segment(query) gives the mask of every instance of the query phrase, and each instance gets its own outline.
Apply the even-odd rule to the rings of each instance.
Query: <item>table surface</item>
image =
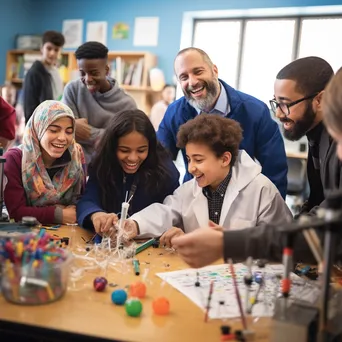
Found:
[[[172,254],[162,249],[155,249],[151,247],[137,255],[141,268],[140,276],[135,276],[131,267],[124,273],[109,268],[107,274],[108,283],[117,283],[119,287],[109,287],[103,292],[95,292],[92,284],[95,276],[104,276],[104,271],[100,269],[88,271],[82,278],[74,282],[70,281],[67,292],[62,299],[50,304],[39,306],[27,306],[10,304],[0,295],[0,321],[6,321],[27,324],[31,326],[40,327],[122,341],[162,341],[166,342],[181,341],[219,341],[221,335],[220,328],[222,324],[229,325],[234,329],[241,329],[241,323],[239,319],[229,320],[210,320],[205,324],[204,319],[204,312],[186,297],[167,284],[161,285],[161,279],[154,273],[184,269],[188,267],[176,254]],[[147,297],[142,299],[143,311],[140,317],[136,318],[127,316],[124,306],[116,306],[111,301],[111,292],[119,288],[124,288],[133,282],[141,279],[145,267],[149,267],[150,270],[146,279],[147,287]],[[52,233],[62,237],[67,236],[71,237],[70,249],[85,247],[84,239],[89,239],[89,233],[78,227],[74,228],[62,226],[58,231]],[[256,332],[255,341],[269,341],[270,318],[261,318],[254,323],[250,320],[249,327]],[[171,310],[168,316],[157,316],[153,314],[152,301],[160,295],[169,298]]]
[[[300,152],[286,151],[286,154],[287,158],[290,158],[305,159],[305,161],[308,157],[308,152]]]

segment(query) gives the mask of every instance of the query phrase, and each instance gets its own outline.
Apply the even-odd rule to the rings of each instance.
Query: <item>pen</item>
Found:
[[[153,245],[153,243],[157,240],[153,238],[152,238],[136,248],[136,250],[135,254],[137,254],[141,252],[149,247]]]
[[[133,259],[133,264],[135,275],[140,275],[140,265],[139,260],[135,259]]]

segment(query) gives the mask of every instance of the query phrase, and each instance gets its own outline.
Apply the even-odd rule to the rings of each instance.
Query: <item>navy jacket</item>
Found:
[[[93,225],[90,219],[91,214],[98,212],[106,212],[101,205],[100,188],[96,176],[90,172],[90,176],[86,185],[85,192],[77,204],[77,220],[79,225],[88,229],[94,229]],[[166,182],[165,191],[162,193],[150,194],[142,184],[138,184],[134,195],[130,203],[130,207],[129,214],[132,215],[153,203],[162,203],[166,197],[174,192],[174,190],[178,188],[180,175],[177,169],[171,160],[169,160],[170,165],[168,168],[170,175],[170,179]],[[122,197],[117,199],[115,195],[113,195],[113,201],[117,210],[116,214],[120,213],[121,209],[121,204],[125,199],[125,193],[130,190],[135,175],[127,175],[126,180],[126,188],[122,190]]]
[[[239,122],[243,130],[243,139],[240,148],[246,151],[253,159],[257,159],[260,163],[262,167],[262,173],[270,179],[277,187],[284,199],[285,198],[287,189],[287,170],[288,170],[284,144],[278,125],[271,117],[268,107],[261,101],[251,96],[234,89],[220,79],[227,93],[230,106],[230,112],[227,117],[235,120]],[[194,118],[198,115],[196,109],[189,104],[184,96],[178,100],[170,104],[160,125],[157,134],[159,140],[172,154],[175,159],[179,150],[176,146],[177,138],[177,133],[180,126],[189,120]],[[183,158],[187,168],[186,151],[182,150]],[[192,177],[187,171],[183,181],[191,179]]]

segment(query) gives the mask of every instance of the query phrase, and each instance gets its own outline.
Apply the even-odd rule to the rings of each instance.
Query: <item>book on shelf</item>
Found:
[[[116,79],[119,85],[130,85],[138,87],[142,86],[142,76],[144,64],[144,58],[140,58],[137,62],[132,62],[126,61],[119,56],[111,61],[110,68],[111,71],[110,74],[112,78]]]

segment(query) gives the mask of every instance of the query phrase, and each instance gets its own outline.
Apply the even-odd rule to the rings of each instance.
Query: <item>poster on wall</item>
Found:
[[[96,41],[101,43],[105,45],[107,45],[107,22],[105,21],[99,21],[95,22],[88,22],[87,25],[86,41]]]
[[[129,25],[125,23],[121,22],[114,24],[112,31],[112,38],[115,39],[128,39],[129,35]]]
[[[83,40],[82,41],[83,31],[83,20],[63,20],[62,32],[65,38],[65,41],[64,48],[77,48],[82,44]]]
[[[138,46],[158,46],[159,17],[136,17],[135,20],[133,45]]]

